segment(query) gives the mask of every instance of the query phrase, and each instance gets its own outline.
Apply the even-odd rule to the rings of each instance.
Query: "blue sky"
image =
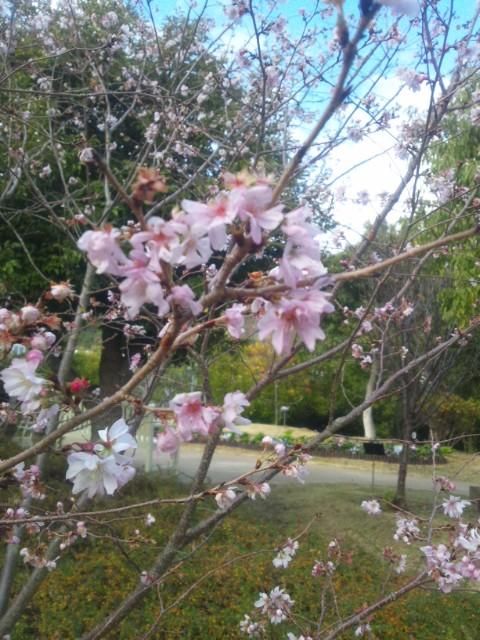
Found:
[[[405,164],[391,148],[394,141],[389,134],[381,133],[370,136],[358,144],[348,143],[342,146],[342,151],[330,155],[329,165],[334,177],[342,174],[360,162],[361,166],[334,185],[346,188],[351,197],[347,202],[339,202],[336,208],[336,219],[344,226],[350,241],[356,241],[366,222],[377,214],[381,206],[380,192],[391,191],[396,188],[405,169]],[[292,34],[303,25],[298,11],[304,7],[308,10],[313,4],[311,0],[278,0],[278,14],[283,16],[287,21]],[[155,0],[152,4],[155,16],[159,23],[167,16],[184,12],[190,4],[189,0]],[[421,107],[429,97],[425,86],[419,93],[405,88],[397,98],[405,111],[409,107]],[[218,34],[220,25],[225,23],[223,8],[229,1],[209,0],[206,16],[215,20]],[[401,83],[393,70],[388,77],[384,77],[377,88],[379,93],[388,96],[396,92]],[[411,67],[416,61],[415,48],[416,35],[414,28],[411,33],[411,49],[407,48],[397,59],[399,66]],[[460,22],[466,21],[471,15],[475,0],[452,0]],[[237,24],[238,34],[231,43],[241,49],[242,37],[246,38],[251,31],[249,19],[245,18]],[[358,0],[345,0],[345,15],[353,14],[355,18],[348,22],[353,25],[359,14]],[[364,190],[372,192],[372,199],[368,206],[355,205],[355,196]],[[298,125],[296,135],[299,141],[305,137],[311,125]],[[392,13],[385,7],[378,18],[392,24]],[[267,9],[268,3],[261,0],[257,0],[256,6]],[[449,7],[451,0],[440,0],[439,7]],[[197,12],[206,4],[199,0]],[[320,104],[321,98],[317,95],[317,103]],[[401,205],[397,212],[397,217],[401,212]],[[404,22],[405,29],[409,23]],[[453,61],[454,54],[449,58]]]
[[[189,0],[153,0],[152,6],[160,21],[165,17],[174,14],[178,11],[185,11],[190,4]],[[311,0],[281,0],[278,4],[279,10],[289,22],[299,21],[298,14],[299,9],[303,7],[308,9],[312,4]],[[466,20],[471,13],[472,6],[475,4],[475,0],[454,0],[454,4],[455,10],[462,20]],[[221,15],[223,6],[227,5],[229,0],[208,0],[208,12],[211,17],[217,18]],[[345,0],[345,12],[348,13],[358,14],[358,0]],[[440,5],[449,5],[449,0],[440,0]],[[198,7],[203,7],[204,3],[202,0],[198,0]],[[265,3],[260,2],[255,3],[260,7]]]

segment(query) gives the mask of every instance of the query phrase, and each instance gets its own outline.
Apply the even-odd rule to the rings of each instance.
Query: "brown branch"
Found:
[[[327,635],[323,636],[323,640],[333,640],[341,633],[355,625],[357,625],[377,611],[387,606],[416,588],[431,581],[425,572],[422,572],[401,588],[389,594],[372,605],[349,617],[336,626],[334,630]]]

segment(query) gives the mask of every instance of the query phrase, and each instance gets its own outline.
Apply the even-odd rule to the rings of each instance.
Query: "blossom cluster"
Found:
[[[362,501],[361,506],[361,507],[367,514],[372,515],[378,515],[382,512],[380,504],[377,500],[374,499],[370,500]]]
[[[448,593],[466,581],[480,583],[480,530],[463,523],[459,523],[453,542],[449,544],[428,545],[420,548],[426,559],[428,572],[443,593]]]
[[[267,617],[271,624],[279,624],[288,619],[292,607],[294,602],[287,592],[279,587],[274,587],[269,593],[263,592],[259,594],[259,598],[255,603],[255,607],[260,609],[261,613]]]
[[[312,456],[304,451],[295,452],[296,459],[292,462],[287,462],[283,464],[281,474],[289,478],[294,478],[303,484],[305,481],[305,476],[309,473],[305,466],[312,458]],[[267,451],[271,449],[275,453],[278,458],[282,458],[286,455],[292,453],[292,449],[288,450],[286,445],[281,439],[277,439],[270,436],[264,436],[262,440],[263,447]]]
[[[299,547],[298,541],[288,538],[287,542],[282,546],[273,560],[273,565],[277,568],[287,568],[295,555]]]
[[[31,465],[27,470],[25,467],[25,463],[23,462],[15,466],[14,469],[13,474],[15,478],[19,483],[23,496],[41,500],[45,498],[45,489],[40,481],[40,468],[36,465]]]
[[[436,544],[431,543],[420,548],[425,557],[428,575],[435,581],[442,592],[448,593],[465,581],[480,582],[480,532],[477,527],[473,527],[460,521],[465,509],[471,505],[470,501],[464,500],[457,496],[451,495],[440,504],[445,516],[459,521],[450,537],[449,541]],[[422,533],[417,519],[398,516],[396,520],[396,529],[393,536],[394,540],[409,545],[413,542],[422,539]],[[385,548],[384,553],[384,558],[394,565],[395,572],[399,574],[405,571],[407,559],[405,554],[398,555],[390,548]],[[371,515],[377,515],[381,513],[381,508],[377,500],[362,501],[361,508]],[[442,476],[434,484],[438,491],[447,491],[455,486],[449,479]]]
[[[59,320],[55,315],[44,314],[38,306],[27,304],[20,309],[17,313],[6,308],[0,308],[0,351],[5,351],[11,359],[10,364],[1,371],[0,376],[6,393],[12,398],[20,402],[20,408],[23,414],[31,414],[40,407],[42,395],[46,393],[48,385],[47,380],[40,376],[37,371],[45,357],[45,353],[54,347],[58,337],[49,329],[59,327]],[[40,422],[50,419],[52,414],[40,416]]]
[[[56,563],[59,558],[52,559],[48,559],[45,556],[38,553],[31,552],[26,546],[19,551],[20,555],[23,559],[24,563],[29,565],[35,568],[46,568],[49,572],[56,568]]]
[[[206,437],[222,427],[231,431],[236,431],[237,426],[251,423],[241,415],[244,410],[250,403],[241,391],[226,393],[222,407],[203,404],[201,392],[182,393],[175,395],[169,403],[170,410],[173,417],[173,424],[167,424],[162,432],[157,436],[156,443],[158,451],[174,455],[182,443],[191,441],[195,434]]]
[[[283,215],[283,205],[273,203],[273,191],[265,178],[244,173],[236,175],[225,174],[226,189],[206,203],[187,200],[182,201],[180,210],[174,209],[169,219],[151,216],[142,229],[131,227],[121,230],[110,226],[84,232],[78,242],[79,248],[85,252],[98,273],[119,277],[120,299],[128,319],[136,318],[144,304],[153,305],[161,318],[175,308],[190,317],[198,316],[203,310],[202,304],[188,284],[175,284],[172,280],[172,268],[191,272],[206,267],[214,252],[223,251],[240,238],[250,240],[253,253],[261,251],[269,232],[280,230],[286,239],[283,255],[268,275],[267,282],[285,285],[285,293],[272,299],[264,299],[252,290],[252,298],[256,298],[250,307],[236,303],[226,310],[221,320],[232,337],[239,338],[244,334],[244,315],[249,310],[258,321],[259,340],[270,339],[277,353],[288,353],[298,336],[312,352],[317,340],[323,340],[325,336],[320,324],[323,315],[335,311],[322,287],[325,283],[325,269],[321,261],[318,227],[311,222],[312,213],[306,205]],[[216,281],[214,276],[209,283],[212,290]],[[128,253],[122,247],[128,245]]]

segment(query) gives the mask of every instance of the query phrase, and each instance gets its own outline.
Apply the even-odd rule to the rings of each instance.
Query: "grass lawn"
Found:
[[[335,536],[343,548],[354,552],[351,565],[343,564],[333,578],[341,616],[352,612],[379,596],[389,570],[381,555],[384,545],[393,546],[398,553],[407,553],[410,566],[420,557],[417,549],[392,541],[394,514],[387,511],[382,517],[368,517],[359,507],[369,490],[345,485],[303,486],[293,483],[276,489],[267,501],[249,502],[213,533],[207,543],[191,555],[192,547],[182,554],[183,563],[158,591],[154,591],[122,624],[119,630],[109,636],[113,640],[135,640],[145,633],[165,608],[160,626],[150,637],[165,640],[220,640],[242,638],[238,625],[244,614],[251,612],[258,593],[278,585],[285,588],[295,601],[295,611],[311,621],[316,619],[324,579],[310,577],[314,560],[326,559],[327,543]],[[108,526],[92,525],[89,530],[97,537],[76,544],[42,586],[28,611],[12,635],[12,640],[74,640],[103,618],[138,581],[140,571],[146,568],[164,542],[178,518],[178,507],[168,506],[153,510],[157,524],[147,529],[142,518],[108,522]],[[478,640],[478,594],[461,592],[448,596],[429,590],[411,594],[380,613],[371,623],[378,640]],[[125,497],[131,502],[154,496],[180,494],[186,490],[164,477],[153,475],[139,478],[125,488]],[[274,548],[302,531],[315,515],[314,522],[300,543],[300,550],[288,570],[273,568]],[[410,497],[412,508],[426,514],[431,495],[413,491]],[[295,628],[283,625],[272,629],[267,637],[273,640],[282,639]],[[200,504],[198,517],[214,511],[213,499]],[[396,575],[386,589],[399,587],[407,578]],[[177,605],[174,601],[198,580],[197,587]],[[18,582],[29,571],[21,567]],[[112,543],[112,537],[122,538],[120,543]],[[353,639],[353,630],[342,637]]]

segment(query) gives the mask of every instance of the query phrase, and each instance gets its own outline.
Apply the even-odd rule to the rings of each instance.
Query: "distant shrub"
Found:
[[[99,385],[99,372],[101,353],[100,347],[92,349],[87,349],[83,348],[75,350],[74,357],[73,355],[72,369],[75,375],[82,378],[86,378],[95,386]]]

